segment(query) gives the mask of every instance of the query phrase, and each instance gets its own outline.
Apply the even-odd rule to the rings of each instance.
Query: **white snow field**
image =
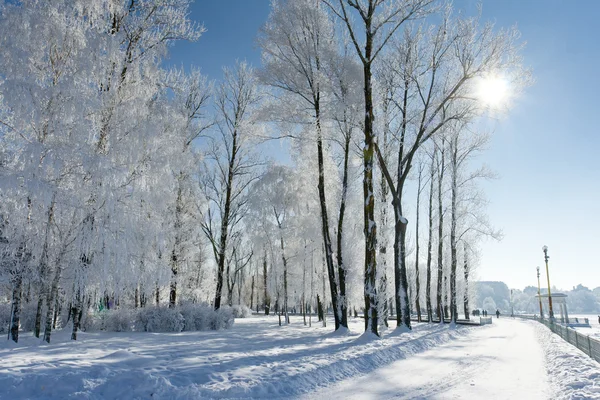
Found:
[[[278,327],[276,316],[238,319],[231,330],[212,332],[151,333],[83,333],[77,342],[68,341],[68,332],[58,332],[51,345],[44,345],[30,334],[24,334],[19,344],[0,341],[0,399],[196,399],[229,398],[375,399],[396,398],[418,399],[422,398],[509,399],[599,398],[600,365],[535,322],[499,318],[491,325],[479,327],[416,324],[412,332],[399,334],[389,329],[381,340],[362,334],[362,319],[352,319],[349,332],[333,334],[330,325],[325,329],[313,320],[313,328],[305,327],[300,317],[292,317],[291,326]],[[545,340],[552,345],[542,345],[540,339]],[[555,370],[548,376],[549,366]]]

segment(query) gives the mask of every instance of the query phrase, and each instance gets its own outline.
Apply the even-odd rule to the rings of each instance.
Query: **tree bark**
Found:
[[[268,292],[267,265],[267,255],[266,250],[264,250],[263,261],[263,273],[264,295],[264,303],[265,315],[269,315],[270,309],[270,300]]]
[[[438,229],[438,265],[437,288],[437,305],[438,315],[440,319],[440,323],[443,323],[444,315],[444,309],[442,300],[443,290],[443,216],[443,187],[444,165],[444,151],[443,144],[440,150],[440,163],[438,166],[438,210],[439,214]]]
[[[464,309],[465,319],[470,320],[469,299],[469,285],[468,281],[469,275],[469,269],[468,260],[467,247],[466,243],[463,243],[464,247],[464,274],[465,284],[464,303],[463,305]]]
[[[457,259],[457,239],[456,241],[457,209],[456,205],[457,199],[457,189],[458,148],[457,138],[453,138],[451,158],[452,165],[451,174],[452,172],[451,192],[451,228],[450,237],[451,259],[450,288],[450,312],[452,321],[456,323],[458,313],[457,309],[456,292],[456,281]]]
[[[416,244],[415,265],[416,283],[415,292],[415,305],[417,316],[418,322],[421,322],[420,294],[419,265],[419,219],[421,186],[422,174],[422,168],[419,168],[418,181],[416,208],[415,240]]]
[[[48,251],[50,232],[50,227],[52,223],[54,214],[54,209],[56,194],[54,194],[49,208],[48,213],[45,230],[45,235],[44,242],[40,259],[40,288],[36,311],[36,314],[34,330],[34,336],[39,339],[41,327],[41,320],[43,303],[47,295],[47,291],[46,278],[48,262]]]
[[[377,241],[377,229],[374,210],[375,206],[373,178],[374,156],[374,134],[373,130],[374,114],[372,95],[372,73],[371,68],[373,40],[373,35],[371,25],[371,18],[366,18],[365,23],[365,57],[368,61],[363,63],[365,114],[364,123],[363,178],[365,254],[364,294],[365,300],[365,330],[379,336],[378,329],[377,283],[376,279],[377,263],[376,257]]]
[[[19,270],[13,278],[12,308],[10,331],[10,336],[12,340],[16,343],[18,343],[19,335],[20,318],[21,308],[22,284],[22,276]]]
[[[337,260],[338,268],[339,290],[339,295],[338,304],[340,308],[339,312],[341,320],[340,325],[347,328],[348,324],[347,319],[346,277],[346,270],[343,261],[343,236],[344,228],[343,224],[347,199],[348,181],[348,170],[350,146],[350,135],[346,135],[344,150],[343,175],[342,184],[342,197],[340,203],[337,236]]]
[[[177,296],[177,277],[179,269],[179,255],[181,238],[183,203],[183,172],[180,172],[178,179],[178,183],[175,214],[175,240],[172,251],[171,258],[171,270],[172,274],[170,286],[169,301],[169,308],[175,308]]]
[[[229,221],[231,210],[231,199],[235,165],[238,148],[237,140],[238,138],[237,130],[234,128],[232,136],[232,148],[228,166],[228,173],[226,187],[225,207],[223,217],[221,221],[221,231],[217,264],[217,281],[214,305],[215,310],[219,309],[221,305],[221,299],[223,284],[223,277],[224,271],[228,237]]]
[[[335,329],[338,329],[342,321],[342,317],[340,314],[341,309],[338,308],[338,299],[339,295],[335,277],[335,271],[333,263],[332,245],[330,235],[327,206],[325,192],[323,144],[322,141],[321,116],[319,95],[317,95],[314,102],[317,136],[318,172],[318,186],[322,231],[324,250],[324,256],[326,263],[334,312]]]
[[[429,197],[428,220],[428,243],[427,266],[426,289],[426,302],[428,321],[431,323],[433,319],[433,312],[431,298],[431,267],[432,259],[433,225],[433,201],[434,179],[434,156],[432,156],[432,162],[430,168],[430,180]]]

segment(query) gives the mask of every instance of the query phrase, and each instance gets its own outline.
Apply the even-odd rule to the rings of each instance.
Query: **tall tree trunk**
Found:
[[[342,185],[342,195],[339,212],[337,236],[337,257],[339,286],[339,295],[338,304],[341,321],[340,322],[341,326],[348,328],[347,315],[347,306],[348,308],[346,293],[346,270],[343,261],[343,236],[344,228],[343,224],[347,199],[348,181],[348,170],[350,146],[350,135],[348,134],[345,141],[344,152],[343,174]]]
[[[73,300],[71,312],[73,319],[73,327],[72,331],[71,340],[77,340],[77,333],[79,329],[80,321],[80,311],[82,306],[81,297],[81,290],[77,288],[75,299]]]
[[[394,205],[395,221],[394,260],[396,289],[397,325],[411,329],[410,312],[410,303],[407,290],[408,284],[406,262],[406,233],[408,221],[403,217],[401,203],[402,199],[400,191]]]
[[[269,315],[270,309],[270,300],[268,292],[267,277],[267,256],[266,249],[264,250],[263,263],[263,273],[264,295],[264,303],[265,315]]]
[[[229,161],[226,189],[226,195],[224,207],[224,213],[221,222],[221,232],[219,246],[217,265],[217,281],[214,305],[214,309],[217,310],[221,307],[221,298],[223,286],[223,278],[225,264],[227,245],[230,214],[231,212],[231,203],[232,189],[236,159],[238,151],[237,134],[237,130],[234,130],[232,137],[232,149]]]
[[[289,324],[288,303],[288,280],[287,259],[285,256],[285,251],[284,244],[283,235],[280,235],[280,241],[281,253],[282,261],[284,269],[283,273],[284,287],[284,312],[286,323]],[[281,225],[278,220],[279,229],[282,229]]]
[[[20,316],[21,310],[22,288],[22,276],[20,271],[17,271],[13,278],[12,308],[10,331],[10,336],[12,340],[16,343],[18,343],[19,336]]]
[[[469,271],[468,258],[467,247],[466,243],[463,243],[464,255],[464,269],[465,289],[464,296],[463,301],[464,299],[464,305],[463,303],[464,309],[465,319],[469,320],[470,318],[469,313],[470,315],[469,304],[469,280],[468,282],[469,275]]]
[[[374,155],[374,133],[373,129],[374,115],[374,109],[372,97],[372,78],[371,63],[373,47],[373,35],[370,17],[365,22],[365,60],[369,61],[363,63],[364,91],[365,108],[364,131],[363,166],[364,175],[363,179],[365,255],[364,295],[365,299],[365,329],[378,336],[378,321],[377,288],[377,262],[376,258],[377,232],[375,217],[375,201],[373,179]],[[396,289],[398,292],[398,279],[396,279]]]
[[[42,311],[43,303],[47,296],[46,273],[47,275],[48,257],[48,252],[50,233],[50,229],[53,219],[56,194],[53,194],[52,200],[48,210],[47,217],[44,242],[40,259],[40,288],[36,311],[34,331],[34,336],[39,338],[41,329]],[[50,307],[49,303],[47,307]]]
[[[171,278],[169,298],[169,308],[175,308],[177,296],[177,277],[179,269],[179,253],[180,249],[182,226],[183,198],[183,172],[180,172],[178,179],[178,184],[175,214],[175,240],[172,251],[171,258],[171,270],[172,274]]]
[[[323,259],[322,280],[322,293],[323,295],[321,303],[322,313],[322,317],[323,327],[326,327],[327,304],[326,289],[325,270],[326,264],[325,251],[323,251]]]
[[[322,231],[324,250],[324,255],[326,263],[334,312],[335,329],[338,329],[342,321],[342,317],[340,314],[341,309],[338,308],[338,301],[339,295],[335,275],[335,269],[333,263],[332,245],[330,236],[327,206],[325,192],[325,182],[324,161],[322,137],[320,102],[318,93],[314,100],[314,105],[316,122],[317,138],[318,170],[318,186]]]
[[[444,315],[444,306],[442,301],[443,291],[443,216],[443,187],[444,165],[444,148],[442,143],[442,147],[440,150],[440,158],[441,160],[438,166],[438,210],[439,214],[438,229],[438,265],[437,288],[437,306],[440,323],[443,323]]]
[[[380,274],[379,297],[380,295],[379,306],[380,319],[382,319],[386,327],[389,327],[388,321],[388,317],[393,309],[391,302],[388,302],[387,289],[388,285],[387,278],[387,253],[388,241],[386,231],[388,224],[387,206],[389,187],[386,181],[385,173],[382,167],[380,186],[381,206],[380,213],[380,224],[379,226],[381,234],[379,240],[379,247],[380,263],[379,268]],[[389,129],[389,123],[387,117],[387,110],[388,104],[384,101],[384,113],[383,146],[384,152],[383,157],[387,162],[386,152],[388,145],[388,138],[387,134]]]
[[[255,277],[253,274],[251,282],[251,288],[250,305],[250,306],[251,311],[254,307],[253,308],[254,302],[254,295],[255,281]]]
[[[451,171],[452,175],[451,190],[451,228],[450,237],[451,259],[450,288],[450,312],[452,321],[455,323],[457,319],[458,311],[457,312],[456,289],[457,251],[456,233],[457,217],[457,209],[456,205],[457,199],[457,179],[458,157],[458,145],[457,138],[453,138],[451,157],[452,167]]]
[[[160,301],[160,288],[157,280],[156,284],[155,293],[155,303],[158,308]]]
[[[432,162],[430,168],[430,181],[429,196],[428,219],[428,243],[427,266],[426,289],[426,302],[428,321],[431,323],[433,319],[433,312],[431,298],[431,271],[432,255],[433,233],[433,203],[434,181],[434,163],[435,157],[432,155]]]
[[[421,185],[422,175],[422,168],[419,168],[418,181],[418,185],[416,207],[416,213],[415,236],[416,247],[415,262],[415,276],[416,280],[415,295],[415,305],[417,316],[418,322],[421,322],[420,294],[419,252],[419,226],[420,204]]]
[[[306,253],[307,243],[305,238],[303,265],[303,270],[302,291],[302,306],[303,322],[305,326],[307,325],[306,318]]]

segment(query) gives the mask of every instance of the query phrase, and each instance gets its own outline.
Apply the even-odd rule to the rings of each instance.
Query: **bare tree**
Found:
[[[323,127],[326,117],[326,107],[327,79],[325,79],[328,67],[331,63],[330,57],[335,54],[334,38],[335,34],[327,15],[317,2],[309,0],[299,0],[284,2],[275,2],[267,23],[263,28],[259,37],[265,68],[263,75],[265,83],[281,91],[288,100],[283,102],[288,110],[285,114],[286,118],[295,121],[314,124],[318,174],[318,192],[320,209],[321,227],[329,284],[334,312],[335,330],[342,326],[347,327],[347,309],[345,295],[345,271],[341,258],[338,262],[338,276],[336,276],[325,182],[324,140]],[[340,86],[339,96],[346,96],[347,86]],[[343,222],[345,196],[339,210]],[[348,127],[341,116],[342,129],[349,134]],[[339,235],[343,235],[343,230],[338,230]]]
[[[207,173],[203,181],[203,190],[208,202],[201,225],[203,231],[210,242],[217,266],[217,282],[214,303],[214,308],[219,309],[221,305],[225,265],[229,249],[228,244],[229,239],[246,212],[247,199],[246,195],[249,185],[257,178],[256,169],[260,164],[253,152],[251,141],[256,122],[253,118],[253,112],[260,99],[257,89],[255,76],[252,68],[244,62],[240,62],[232,69],[224,68],[224,79],[217,92],[216,99],[218,119],[215,137],[209,140],[209,148],[205,156]]]
[[[375,196],[373,180],[373,172],[376,142],[374,128],[373,73],[373,64],[398,29],[409,20],[419,18],[427,13],[432,0],[397,0],[384,4],[384,0],[322,0],[341,21],[350,36],[358,57],[363,67],[364,108],[365,112],[363,129],[364,137],[363,160],[364,227],[365,241],[365,330],[378,335],[378,329],[377,266],[376,256],[377,248],[377,233],[375,217]],[[403,286],[400,282],[400,274],[397,272],[395,280],[397,313],[403,312],[408,315],[408,306],[405,292],[404,297],[406,305],[401,306],[399,296],[401,286],[406,287],[406,278]],[[354,23],[352,10],[358,15],[358,22]],[[396,204],[395,213],[401,211]],[[410,316],[406,315],[407,320],[410,327]],[[364,42],[360,39],[364,34]]]

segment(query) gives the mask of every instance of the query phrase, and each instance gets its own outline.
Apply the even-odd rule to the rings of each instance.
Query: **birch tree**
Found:
[[[202,229],[210,243],[217,267],[217,276],[214,309],[220,309],[224,280],[224,272],[229,249],[228,244],[229,239],[247,212],[247,190],[252,182],[257,178],[257,169],[260,165],[257,155],[253,152],[252,141],[258,127],[254,114],[259,104],[260,99],[254,70],[244,62],[239,62],[233,69],[225,68],[223,81],[217,90],[216,103],[218,117],[217,128],[213,137],[209,138],[208,149],[205,155],[207,172],[203,181],[203,191],[208,202],[203,214]]]

